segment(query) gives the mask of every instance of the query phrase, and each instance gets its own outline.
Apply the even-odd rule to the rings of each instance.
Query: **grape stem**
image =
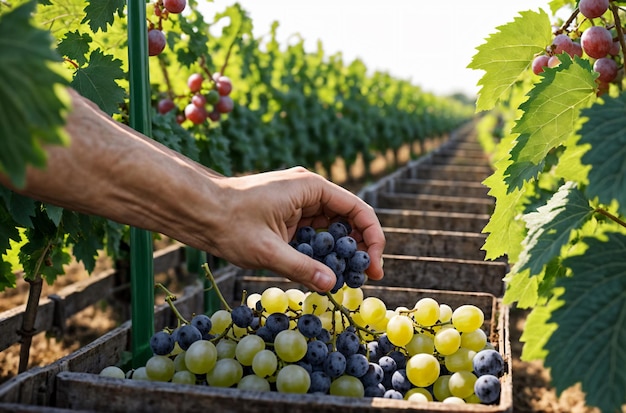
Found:
[[[220,301],[223,305],[227,311],[232,312],[232,308],[231,308],[218,287],[214,277],[207,263],[201,265],[205,272],[206,277],[210,281],[211,285],[207,291],[213,289],[217,294]]]
[[[166,294],[165,299],[169,306],[172,311],[175,315],[179,321],[179,323],[186,324],[190,324],[182,315],[179,311],[174,304],[174,302],[178,298],[172,293],[161,283],[157,283],[156,286],[162,290]]]
[[[325,292],[329,300],[333,305],[335,309],[340,311],[342,315],[346,317],[350,324],[352,326],[356,329],[359,334],[359,337],[362,341],[362,337],[360,336],[360,332],[364,332],[371,335],[375,337],[380,336],[380,334],[366,328],[362,327],[355,322],[351,316],[349,310],[342,305],[337,302],[334,298],[330,292]]]
[[[602,208],[596,208],[594,212],[596,212],[607,217],[613,221],[626,228],[626,222],[615,216]]]
[[[624,34],[619,16],[619,7],[615,3],[611,3],[611,10],[613,14],[615,21],[615,25],[618,37],[619,42],[622,50],[622,53],[626,54],[626,42],[624,38]]]
[[[569,26],[573,23],[579,13],[579,9],[577,7],[572,13],[568,19],[555,33],[555,35],[561,34],[562,33],[567,30]]]

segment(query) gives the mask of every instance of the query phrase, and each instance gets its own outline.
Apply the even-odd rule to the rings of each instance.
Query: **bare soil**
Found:
[[[516,309],[511,309],[510,329],[513,358],[513,385],[514,409],[515,413],[530,412],[563,413],[595,413],[600,412],[585,405],[584,394],[578,386],[565,391],[559,398],[550,383],[550,373],[539,361],[527,362],[520,360],[522,344],[519,340],[526,320],[526,312]],[[28,368],[47,365],[87,344],[107,332],[117,327],[124,321],[113,305],[104,300],[99,304],[89,307],[67,320],[67,328],[62,337],[55,337],[42,333],[34,336]],[[334,168],[331,175],[336,182],[350,190],[355,192],[368,183],[362,178],[362,162],[354,166],[350,174],[358,179],[350,179],[346,175],[344,166],[339,162]],[[28,292],[28,283],[19,278],[17,288],[0,293],[0,312],[25,304]],[[44,286],[43,297],[89,276],[81,264],[73,263],[67,266],[66,274],[58,279],[54,286]],[[17,368],[19,360],[19,343],[0,353],[0,384],[17,374]],[[392,171],[394,167],[392,153],[384,157],[378,157],[372,165],[372,181]],[[410,160],[409,148],[403,148],[398,157],[398,164],[402,165]],[[97,272],[110,267],[112,262],[103,256],[98,263]],[[428,142],[426,149],[430,150],[441,142]],[[420,148],[415,148],[418,153]]]

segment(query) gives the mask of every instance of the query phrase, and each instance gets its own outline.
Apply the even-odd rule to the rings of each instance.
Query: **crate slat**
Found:
[[[474,214],[454,212],[429,211],[382,208],[376,208],[376,213],[382,226],[387,227],[451,231],[480,233],[489,221],[489,214]]]
[[[381,192],[377,194],[376,208],[399,209],[429,211],[435,211],[455,213],[480,214],[489,214],[493,211],[494,205],[494,200],[487,198],[475,198],[454,196],[427,195],[398,193]]]
[[[423,257],[433,257],[456,258],[472,260],[484,260],[485,256],[485,252],[481,250],[487,235],[469,232],[461,232],[434,230],[412,229],[385,227],[383,228],[386,239],[385,253],[395,255],[405,255]]]

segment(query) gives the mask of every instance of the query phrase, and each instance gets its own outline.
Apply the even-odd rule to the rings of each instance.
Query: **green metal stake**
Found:
[[[130,232],[131,254],[130,263],[131,279],[131,312],[132,328],[131,332],[132,364],[134,368],[143,366],[152,354],[149,344],[150,338],[154,333],[154,284],[152,236],[150,232],[136,228],[131,228]],[[128,46],[130,93],[129,116],[130,126],[139,132],[151,137],[150,92],[148,58],[148,49],[145,0],[128,0],[127,4],[128,22]]]

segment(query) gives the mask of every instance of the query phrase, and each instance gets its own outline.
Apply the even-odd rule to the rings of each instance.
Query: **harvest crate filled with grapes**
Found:
[[[215,0],[92,0],[0,1],[0,75],[0,91],[0,176],[0,295],[3,305],[13,289],[24,303],[0,308],[0,412],[138,411],[183,411],[210,408],[227,412],[304,411],[395,412],[626,412],[625,352],[626,226],[624,52],[626,48],[626,2],[614,0],[547,0],[545,5],[507,17],[477,44],[463,69],[482,72],[476,96],[430,93],[426,87],[328,52],[320,40],[312,53],[300,34],[281,44],[278,21],[258,36],[253,19],[240,2],[217,8]],[[279,249],[334,273],[336,281],[329,293],[314,292],[263,267],[243,250],[238,257],[215,241],[250,246],[256,235],[226,239],[239,223],[224,218],[214,233],[198,213],[243,217],[237,207],[221,212],[198,182],[218,182],[224,194],[245,193],[255,177],[296,171],[317,174],[348,189],[372,207],[384,233],[383,278],[366,275],[374,267],[358,224],[330,211],[323,226],[301,224],[280,233]],[[72,317],[86,309],[109,309],[109,327],[96,338],[40,362],[38,342],[68,337]],[[244,204],[252,218],[277,213],[257,193]],[[160,166],[145,174],[143,156],[130,157],[139,140]],[[63,288],[70,268],[80,267],[86,278]],[[89,125],[77,120],[76,113],[91,113]],[[93,190],[117,184],[116,192]],[[288,184],[281,182],[278,193],[288,193]],[[536,390],[551,394],[539,401]],[[446,13],[462,13],[452,5]]]

